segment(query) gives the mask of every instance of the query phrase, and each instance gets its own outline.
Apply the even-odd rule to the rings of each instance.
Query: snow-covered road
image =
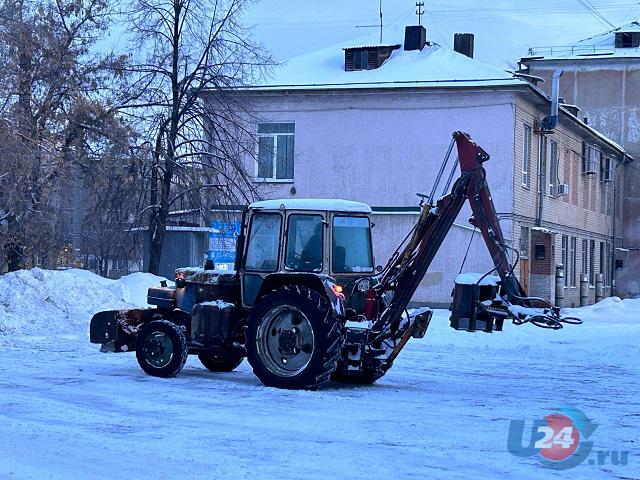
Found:
[[[446,310],[437,312],[425,339],[411,341],[388,374],[372,387],[337,386],[317,392],[277,390],[261,386],[246,362],[234,373],[210,373],[192,357],[179,377],[167,380],[149,377],[140,372],[133,354],[104,354],[88,342],[84,319],[79,319],[68,332],[51,335],[0,335],[0,478],[128,479],[147,478],[273,479],[508,478],[640,478],[640,309],[635,303],[626,315],[611,315],[611,303],[585,311],[586,324],[553,332],[526,326],[506,326],[505,332],[492,334],[454,332],[448,326]],[[592,436],[595,451],[629,451],[628,465],[589,465],[588,461],[571,470],[558,472],[541,466],[538,457],[516,458],[506,450],[510,420],[523,419],[530,423],[555,411],[560,404],[575,405],[599,425]]]

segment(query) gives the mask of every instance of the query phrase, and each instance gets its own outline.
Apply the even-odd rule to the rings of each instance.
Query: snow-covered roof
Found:
[[[360,202],[338,199],[274,199],[255,202],[248,206],[252,209],[275,209],[298,210],[308,210],[333,211],[355,213],[371,213],[371,208],[366,204]]]
[[[264,90],[374,88],[479,86],[489,87],[527,84],[524,80],[515,77],[511,73],[468,57],[435,43],[430,43],[421,50],[406,51],[401,48],[394,50],[390,57],[377,69],[369,70],[345,71],[344,60],[344,49],[359,47],[367,43],[360,40],[347,42],[293,58],[281,65],[270,78],[253,87]],[[395,43],[402,44],[402,31],[393,32]],[[391,46],[392,41],[385,44]]]
[[[636,47],[615,48],[615,39],[616,33],[623,33],[640,32],[640,21],[634,21],[627,24],[600,34],[581,40],[572,45],[533,47],[529,49],[529,56],[534,57],[541,57],[548,60],[553,59],[579,59],[610,58],[627,57],[632,58],[636,57],[640,58],[640,48]]]

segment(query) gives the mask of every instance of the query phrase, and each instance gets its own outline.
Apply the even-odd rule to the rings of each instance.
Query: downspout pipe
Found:
[[[617,224],[616,220],[618,213],[619,180],[618,167],[624,163],[626,152],[623,151],[621,159],[616,162],[614,173],[615,176],[613,184],[613,205],[612,234],[612,239],[610,256],[611,290],[611,296],[616,296],[616,273],[615,262],[616,240],[616,232]]]
[[[559,68],[554,71],[552,77],[551,100],[552,103],[550,116],[543,118],[541,122],[541,126],[542,130],[553,130],[556,126],[558,121],[559,99],[559,83],[560,77],[563,73],[563,69]]]

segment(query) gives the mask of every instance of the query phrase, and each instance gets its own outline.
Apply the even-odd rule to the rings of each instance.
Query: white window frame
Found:
[[[561,245],[561,249],[562,261],[564,268],[564,287],[568,287],[570,283],[569,280],[570,269],[569,260],[569,235],[562,235]]]
[[[588,144],[586,148],[585,158],[583,160],[582,173],[586,175],[595,175],[598,171],[598,160],[600,156],[600,151],[597,146],[592,144]]]
[[[615,170],[613,167],[615,164],[615,159],[608,155],[602,154],[601,158],[600,175],[600,182],[605,183],[612,182],[614,177]]]
[[[577,260],[577,237],[571,235],[570,240],[569,254],[571,266],[571,275],[569,283],[571,287],[576,287]]]
[[[582,243],[581,270],[581,275],[585,275],[589,276],[589,259],[588,255],[589,245],[589,239],[582,239]]]
[[[554,198],[558,196],[558,186],[561,182],[559,180],[559,170],[560,170],[558,150],[558,143],[551,139],[549,147],[549,196]]]
[[[524,123],[523,134],[522,163],[521,164],[521,185],[525,188],[530,188],[530,180],[531,158],[532,134],[532,127]]]
[[[277,178],[277,162],[278,136],[289,136],[294,137],[294,143],[295,141],[295,122],[291,121],[267,121],[263,122],[259,122],[258,125],[271,124],[294,124],[294,132],[290,133],[257,133],[258,142],[256,142],[254,179],[258,182],[277,183],[292,183],[295,178]],[[259,143],[259,138],[269,137],[273,138],[272,165],[272,177],[263,177],[259,176],[259,163],[258,159],[260,146]],[[293,158],[292,160],[295,160],[295,145],[294,147]],[[295,161],[294,164],[293,175],[295,175]]]

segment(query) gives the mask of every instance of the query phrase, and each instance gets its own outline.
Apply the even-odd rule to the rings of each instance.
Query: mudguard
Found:
[[[338,289],[334,279],[328,275],[313,273],[296,273],[292,272],[285,274],[277,273],[269,275],[263,281],[257,296],[258,299],[267,293],[278,287],[285,285],[299,285],[311,288],[327,298],[330,302],[334,314],[339,317],[344,317],[345,313],[344,301],[345,299],[344,294]]]

